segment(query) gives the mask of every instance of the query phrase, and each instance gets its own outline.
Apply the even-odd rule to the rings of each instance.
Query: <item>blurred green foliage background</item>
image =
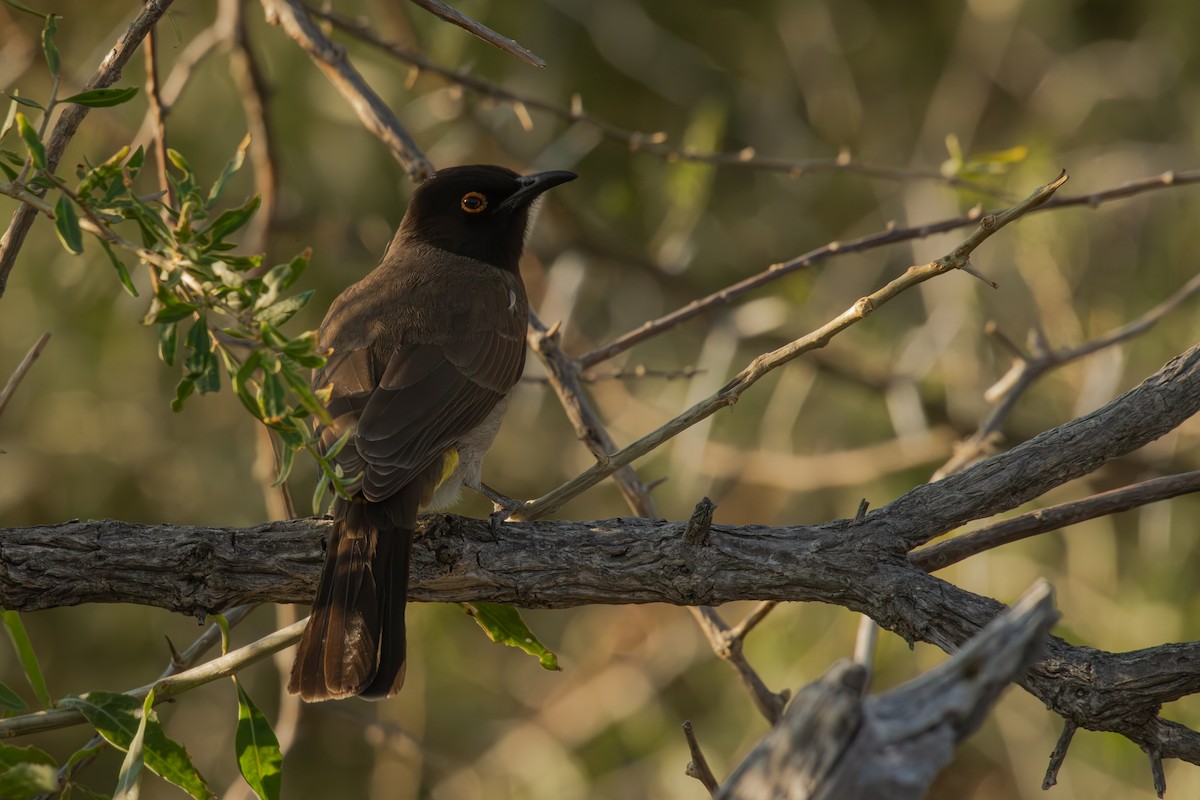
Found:
[[[828,163],[844,149],[865,165],[937,173],[953,134],[968,158],[1025,145],[1029,156],[1000,176],[974,176],[1001,194],[985,196],[932,179],[892,179],[818,168],[799,176],[740,167],[671,163],[533,109],[528,131],[510,103],[496,103],[340,35],[356,64],[439,166],[476,162],[575,170],[581,178],[548,197],[534,228],[524,273],[533,307],[545,321],[563,320],[566,350],[577,355],[679,305],[827,242],[1001,205],[1068,169],[1070,195],[1195,165],[1200,133],[1200,5],[1174,2],[983,0],[956,2],[657,0],[462,1],[460,10],[526,45],[549,65],[535,70],[405,3],[335,2],[337,12],[366,16],[376,34],[529,96],[568,107],[574,94],[597,119],[692,147]],[[1039,324],[1053,346],[1075,345],[1134,319],[1196,274],[1200,189],[1179,186],[1100,206],[1036,214],[988,241],[974,261],[999,289],[962,274],[948,274],[895,301],[818,352],[768,376],[739,402],[637,464],[666,518],[685,518],[701,495],[716,501],[718,524],[794,524],[851,516],[863,496],[878,507],[926,479],[988,412],[983,392],[1007,371],[1010,359],[982,330],[989,319],[1018,343]],[[679,723],[691,718],[717,776],[725,776],[767,729],[732,672],[715,657],[685,610],[666,607],[593,607],[526,614],[566,670],[544,673],[533,659],[489,643],[456,606],[411,607],[409,683],[397,701],[304,707],[284,772],[286,798],[697,798],[704,789],[682,773],[689,758]],[[43,329],[54,336],[0,422],[0,520],[7,527],[91,517],[244,526],[265,519],[252,421],[228,391],[168,410],[177,373],[156,360],[154,331],[139,324],[146,302],[126,297],[98,248],[71,258],[40,219],[0,301],[0,375],[6,376]],[[412,192],[404,172],[303,54],[249,2],[250,41],[272,89],[269,110],[279,171],[279,210],[268,237],[271,264],[312,246],[313,263],[301,284],[318,295],[288,330],[315,328],[332,297],[375,265]],[[1187,497],[1010,546],[944,571],[944,579],[1008,602],[1041,575],[1056,585],[1063,620],[1056,632],[1074,642],[1115,651],[1196,638],[1197,499]],[[604,380],[589,387],[616,440],[626,444],[716,389],[754,357],[819,325],[906,268],[944,254],[966,234],[959,232],[826,261],[637,347],[605,367],[698,368],[693,378]],[[166,636],[182,647],[199,631],[194,621],[153,609],[116,606],[41,611],[24,618],[55,695],[147,683],[167,664]],[[1024,398],[1004,429],[1007,446],[1103,404],[1197,341],[1195,299],[1141,337],[1050,374]],[[1040,779],[1062,721],[1014,688],[939,780],[934,798],[1041,798]],[[535,498],[590,465],[533,358],[485,469],[485,480],[514,497]],[[747,655],[773,689],[800,686],[852,651],[857,618],[841,608],[785,603],[748,639]],[[168,121],[169,143],[211,182],[247,131],[225,52],[203,60]],[[185,743],[213,787],[236,787],[234,688],[221,681],[159,709],[169,734]],[[1145,755],[1120,736],[1080,732],[1051,798],[1151,798]],[[65,94],[80,88],[139,4],[59,2]],[[1150,477],[1200,467],[1200,425],[1193,421],[1148,447],[1038,501],[1053,504]],[[33,19],[0,6],[0,86],[42,99],[49,89]],[[59,169],[102,160],[139,135],[145,99],[89,115]],[[158,33],[163,73],[216,14],[215,2],[177,3]],[[882,635],[876,689],[900,684],[944,658],[942,652]],[[565,518],[605,518],[629,513],[609,482],[563,508]],[[275,720],[281,674],[265,663],[243,674],[244,686]],[[1200,769],[1168,761],[1169,797],[1200,796]],[[278,623],[266,607],[233,632],[236,644],[264,634]],[[80,728],[35,738],[63,757],[87,738]],[[84,782],[111,792],[120,754],[105,755]],[[1189,698],[1164,709],[1169,718],[1200,725],[1200,707]],[[304,511],[314,471],[301,464],[291,482]],[[232,205],[255,191],[249,168],[226,191]],[[0,682],[26,690],[17,663],[4,652]],[[143,797],[177,797],[176,789],[149,778]],[[142,61],[135,57],[119,85],[141,85]],[[472,497],[461,511],[481,515],[489,507]]]

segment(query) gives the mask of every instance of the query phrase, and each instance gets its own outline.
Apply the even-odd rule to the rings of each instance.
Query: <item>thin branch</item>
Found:
[[[169,114],[190,82],[197,67],[224,41],[225,33],[219,17],[218,21],[197,33],[186,45],[175,60],[166,79],[160,82],[159,99],[164,113]],[[147,108],[143,121],[131,144],[131,149],[147,145],[153,134],[155,112],[153,108]]]
[[[516,42],[471,19],[440,0],[410,0],[416,5],[441,19],[464,29],[473,35],[530,65],[541,68],[546,66],[544,60]]]
[[[40,355],[51,336],[50,332],[46,331],[35,341],[9,378],[0,394],[0,415],[2,415],[15,392],[29,370]]]
[[[715,798],[720,787],[703,753],[695,734],[693,726],[690,720],[685,720],[682,726],[689,749],[691,759],[685,770],[685,774],[700,781],[708,791],[711,797]]]
[[[126,64],[142,40],[172,4],[174,0],[145,0],[139,14],[101,62],[96,72],[84,85],[85,90],[108,87],[119,79]],[[37,212],[31,204],[24,204],[15,211],[8,227],[0,241],[0,299],[4,295],[9,276]],[[89,110],[86,106],[70,104],[65,107],[53,129],[45,148],[48,173],[56,169],[63,152]]]
[[[845,242],[831,242],[789,261],[771,265],[765,270],[702,298],[693,301],[659,318],[652,320],[577,358],[583,370],[611,358],[652,337],[692,319],[701,314],[727,304],[735,299],[772,281],[835,256],[861,252],[901,242],[925,238],[976,223],[985,215],[976,207],[960,216],[906,228],[898,228],[892,225],[882,231]],[[1186,172],[1169,172],[1091,194],[1052,198],[1029,212],[1034,212],[1083,205],[1092,207],[1152,190],[1200,183],[1200,169]]]
[[[629,367],[624,367],[617,369],[587,372],[578,374],[578,379],[581,384],[588,384],[616,380],[630,380],[648,378],[654,378],[670,381],[682,379],[690,379],[705,372],[705,370],[691,365],[676,369],[663,369],[649,368],[642,364]],[[522,382],[538,384],[549,384],[550,380],[548,376],[526,375],[521,378]]]
[[[547,373],[547,379],[554,390],[578,437],[601,464],[606,463],[610,454],[618,449],[600,418],[586,398],[579,380],[578,366],[561,349],[559,325],[548,330],[531,309],[529,330],[527,337],[530,346],[539,357]],[[616,480],[624,498],[634,512],[645,517],[658,516],[649,490],[630,465],[616,471]]]
[[[890,181],[930,180],[992,196],[999,195],[993,188],[959,177],[932,170],[913,170],[868,165],[857,160],[845,149],[835,157],[819,159],[790,159],[759,156],[752,146],[729,152],[700,151],[672,144],[665,132],[646,132],[627,129],[587,113],[580,95],[573,96],[570,105],[566,106],[514,91],[464,71],[445,67],[416,52],[381,37],[367,20],[355,20],[327,9],[304,4],[311,15],[325,20],[349,35],[411,66],[416,74],[427,72],[490,100],[510,103],[519,116],[527,116],[529,108],[546,113],[568,123],[585,125],[599,132],[604,138],[624,145],[632,152],[646,153],[671,163],[679,162],[700,163],[782,173],[794,178],[816,173],[843,172]]]
[[[778,722],[788,698],[787,692],[777,693],[771,691],[745,658],[743,652],[743,637],[735,635],[717,612],[710,605],[689,608],[717,656],[732,666],[747,689],[760,713],[773,725]]]
[[[1148,504],[1200,491],[1200,470],[1153,479],[1127,487],[1098,494],[1085,499],[1043,508],[909,553],[909,562],[928,572],[936,571],[991,549],[1085,521],[1110,515]]]
[[[1057,784],[1057,777],[1065,758],[1077,728],[1075,724],[1069,720],[1065,720],[1062,731],[1051,754],[1046,773],[1041,787],[1045,791]]]
[[[837,334],[864,319],[880,307],[909,289],[932,278],[963,266],[977,247],[998,230],[1046,202],[1068,178],[1063,172],[1056,180],[1035,190],[1029,197],[1007,210],[983,217],[975,231],[949,254],[929,264],[911,267],[903,274],[869,296],[861,298],[839,316],[812,332],[782,347],[758,357],[716,393],[701,401],[659,428],[613,454],[606,463],[596,465],[536,500],[527,502],[512,515],[514,519],[535,519],[555,511],[572,498],[595,485],[618,469],[645,455],[688,428],[723,408],[734,405],[742,394],[767,373],[808,351],[825,346]]]
[[[146,37],[144,50],[146,65],[146,91],[152,123],[153,139],[153,149],[158,176],[160,190],[165,193],[167,208],[161,210],[165,218],[169,213],[168,209],[178,209],[173,187],[169,179],[165,122],[167,113],[161,102],[156,51],[157,27],[153,26]]]
[[[1034,350],[1028,355],[991,322],[984,328],[1002,347],[1013,355],[1014,361],[1007,373],[985,393],[985,398],[995,406],[972,435],[957,445],[953,457],[935,472],[932,480],[939,480],[991,452],[998,440],[1001,427],[1010,415],[1025,392],[1041,377],[1052,370],[1134,337],[1146,331],[1200,290],[1200,273],[1161,302],[1132,321],[1095,339],[1076,346],[1055,350],[1046,346],[1043,336],[1035,329]]]
[[[269,92],[264,76],[247,41],[246,21],[241,0],[221,0],[219,18],[224,29],[228,31],[227,42],[230,52],[230,70],[238,89],[250,137],[250,153],[253,166],[255,191],[261,201],[259,212],[254,216],[246,238],[246,248],[252,252],[266,252],[270,230],[275,221],[277,210],[277,176],[276,155],[269,117],[267,99]]]
[[[393,112],[374,91],[347,59],[344,49],[332,42],[311,19],[303,6],[295,0],[261,0],[269,23],[277,25],[308,54],[315,64],[352,106],[366,128],[386,145],[394,157],[406,170],[410,179],[417,183],[424,181],[434,171],[432,165]]]

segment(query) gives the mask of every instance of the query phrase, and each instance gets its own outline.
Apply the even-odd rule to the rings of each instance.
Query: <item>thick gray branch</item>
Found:
[[[1200,346],[1173,360],[1146,382],[1093,413],[1063,425],[947,479],[918,488],[858,521],[838,520],[817,526],[782,527],[713,525],[701,542],[684,535],[688,523],[636,519],[506,524],[493,536],[487,522],[448,515],[424,518],[413,556],[413,599],[441,601],[491,600],[531,607],[563,607],[587,603],[665,602],[683,605],[714,605],[738,599],[815,600],[862,612],[903,637],[957,650],[1003,610],[1003,605],[937,579],[907,562],[907,549],[966,522],[1007,510],[1164,434],[1200,409]],[[298,520],[242,529],[134,525],[121,522],[82,522],[0,531],[0,606],[25,611],[88,602],[135,602],[195,614],[256,601],[308,602],[322,564],[324,521]],[[1022,685],[1060,715],[1086,729],[1118,731],[1146,748],[1200,764],[1200,735],[1157,717],[1158,705],[1200,691],[1200,643],[1174,644],[1118,655],[1051,639]]]
[[[1004,612],[950,659],[919,678],[877,697],[863,698],[867,669],[858,663],[838,662],[824,677],[798,691],[780,722],[735,770],[717,796],[719,800],[920,800],[942,768],[952,760],[955,746],[976,729],[1002,691],[1032,662],[1056,617],[1050,586],[1040,580],[1012,610]]]

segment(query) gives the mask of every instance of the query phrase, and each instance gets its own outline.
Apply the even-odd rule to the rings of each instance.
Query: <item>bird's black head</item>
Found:
[[[446,168],[436,172],[416,189],[401,226],[401,236],[422,241],[447,251],[479,260],[507,270],[517,272],[532,202],[545,191],[577,177],[573,172],[549,171],[523,176],[503,167],[487,165],[470,165]]]

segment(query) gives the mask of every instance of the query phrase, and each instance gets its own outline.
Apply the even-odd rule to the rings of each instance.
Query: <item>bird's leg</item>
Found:
[[[494,509],[490,517],[490,529],[494,536],[498,534],[500,524],[524,504],[520,501],[497,492],[486,484],[481,481],[478,486],[471,487],[492,501]]]

